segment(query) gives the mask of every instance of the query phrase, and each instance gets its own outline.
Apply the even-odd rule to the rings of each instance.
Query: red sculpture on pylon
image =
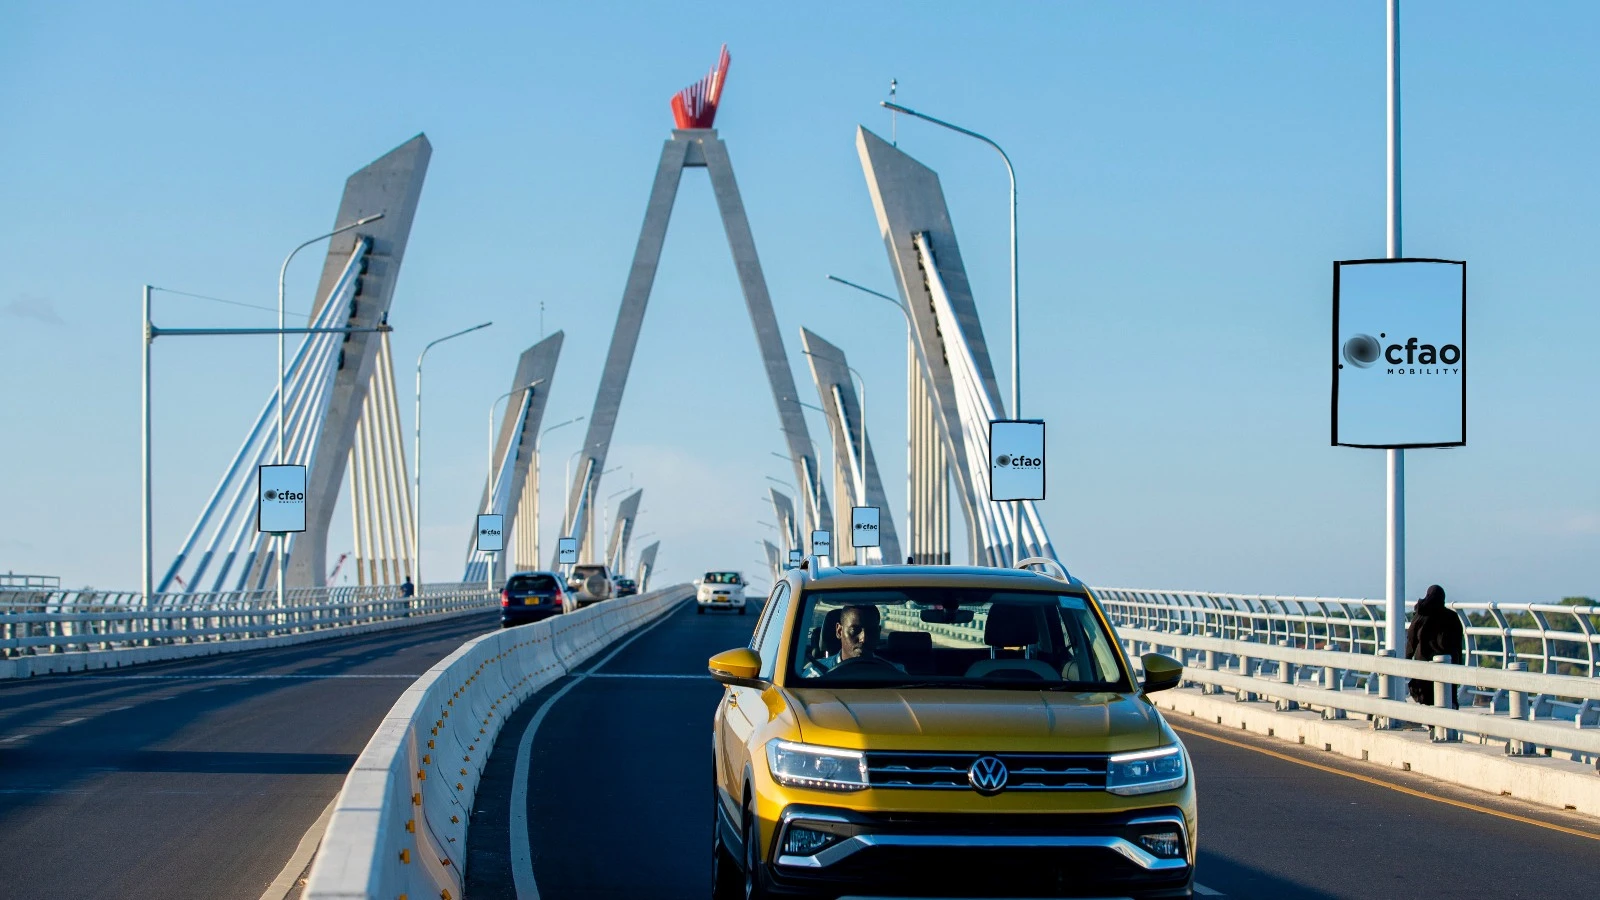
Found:
[[[730,62],[727,46],[723,43],[718,63],[703,79],[679,91],[672,99],[671,104],[677,129],[708,129],[712,127]]]

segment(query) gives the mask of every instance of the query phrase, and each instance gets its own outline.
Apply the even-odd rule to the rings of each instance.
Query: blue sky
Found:
[[[269,306],[283,253],[329,227],[345,176],[420,131],[435,151],[391,316],[403,398],[416,352],[432,337],[490,318],[495,327],[430,354],[425,553],[433,572],[457,567],[483,474],[484,412],[541,326],[567,332],[547,421],[588,414],[675,90],[700,77],[726,40],[734,59],[717,127],[728,143],[798,382],[809,391],[797,330],[806,325],[843,349],[868,382],[872,428],[895,517],[903,517],[903,324],[894,309],[824,281],[830,272],[888,291],[893,286],[852,141],[855,125],[890,131],[878,102],[896,77],[902,102],[988,133],[1006,146],[1019,171],[1025,413],[1051,422],[1049,531],[1075,572],[1096,585],[1380,597],[1383,587],[1384,454],[1328,446],[1330,261],[1384,254],[1384,15],[1381,1],[1333,4],[624,4],[392,5],[11,3],[0,14],[0,466],[7,478],[0,570],[61,575],[68,584],[134,588],[138,580],[139,286],[147,283]],[[1595,46],[1600,6],[1440,2],[1405,4],[1405,252],[1469,261],[1469,446],[1409,455],[1409,597],[1438,580],[1458,599],[1544,600],[1600,590],[1599,372],[1590,358],[1597,328]],[[662,539],[662,572],[755,565],[767,475],[789,479],[775,414],[704,172],[686,175],[617,433],[608,488],[645,487],[640,529]],[[156,345],[157,561],[169,560],[273,382],[270,338]],[[987,147],[903,120],[899,144],[940,172],[997,363],[1005,373],[1008,270],[1004,171]],[[266,325],[272,314],[162,296],[158,324]],[[582,429],[564,428],[545,443],[546,534],[552,536],[562,493],[554,484]],[[291,270],[290,308],[310,308],[316,256]],[[330,557],[350,546],[348,514],[338,513]]]

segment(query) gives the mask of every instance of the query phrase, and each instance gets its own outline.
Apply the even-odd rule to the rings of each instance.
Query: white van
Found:
[[[736,609],[740,615],[745,614],[745,582],[741,573],[734,571],[708,571],[704,577],[694,581],[697,587],[697,613],[702,614],[708,609]]]

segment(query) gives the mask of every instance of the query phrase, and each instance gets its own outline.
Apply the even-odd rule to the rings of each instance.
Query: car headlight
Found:
[[[1174,745],[1155,749],[1110,755],[1105,790],[1118,795],[1134,795],[1174,789],[1183,785],[1186,780],[1186,766],[1181,746]]]
[[[866,760],[863,753],[855,750],[816,746],[774,739],[766,744],[770,771],[775,781],[785,786],[836,791],[853,791],[868,788]]]

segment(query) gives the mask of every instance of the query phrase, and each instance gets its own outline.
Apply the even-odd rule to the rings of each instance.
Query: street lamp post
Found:
[[[1016,180],[1011,160],[999,144],[982,134],[888,101],[880,101],[880,106],[918,118],[984,142],[999,153],[1007,169],[1010,185],[1011,309],[1011,417],[1017,419],[1022,417],[1020,398],[1020,341],[1018,295],[1017,200]],[[1012,540],[1013,564],[1021,559],[1020,537],[1021,501],[1013,502]]]
[[[421,498],[420,481],[422,452],[421,446],[423,362],[428,351],[438,344],[490,326],[492,321],[474,326],[434,340],[427,344],[418,356],[416,371],[414,430],[414,468],[412,541],[413,566],[416,588],[420,590],[423,582],[420,566],[420,505]]]
[[[541,558],[539,536],[539,493],[541,488],[540,463],[540,455],[543,436],[557,429],[583,420],[585,416],[579,416],[545,428],[536,438],[533,458],[534,470],[534,507],[532,512],[533,558],[537,567],[537,561]]]
[[[293,249],[285,258],[281,267],[278,282],[278,345],[277,462],[281,465],[286,464],[285,454],[286,408],[285,328],[286,324],[285,301],[285,283],[287,267],[297,253],[305,247],[383,218],[384,212],[365,217],[304,242]],[[285,582],[287,567],[287,556],[288,534],[279,536],[277,602],[280,609],[285,607]]]
[[[1391,448],[1386,451],[1387,474],[1386,531],[1386,593],[1385,597],[1386,649],[1403,653],[1405,646],[1405,477],[1403,449]],[[1386,206],[1387,256],[1392,259],[1401,258],[1401,124],[1399,0],[1389,0],[1386,11],[1387,27],[1387,141]]]
[[[486,511],[492,511],[496,481],[496,474],[494,462],[494,412],[500,401],[520,392],[532,392],[537,385],[543,383],[545,379],[538,379],[520,388],[516,388],[501,395],[492,402],[488,412],[488,472],[486,486]],[[493,588],[493,572],[494,556],[492,552],[486,563],[488,589],[492,593]],[[502,535],[502,546],[504,546],[504,535]]]

